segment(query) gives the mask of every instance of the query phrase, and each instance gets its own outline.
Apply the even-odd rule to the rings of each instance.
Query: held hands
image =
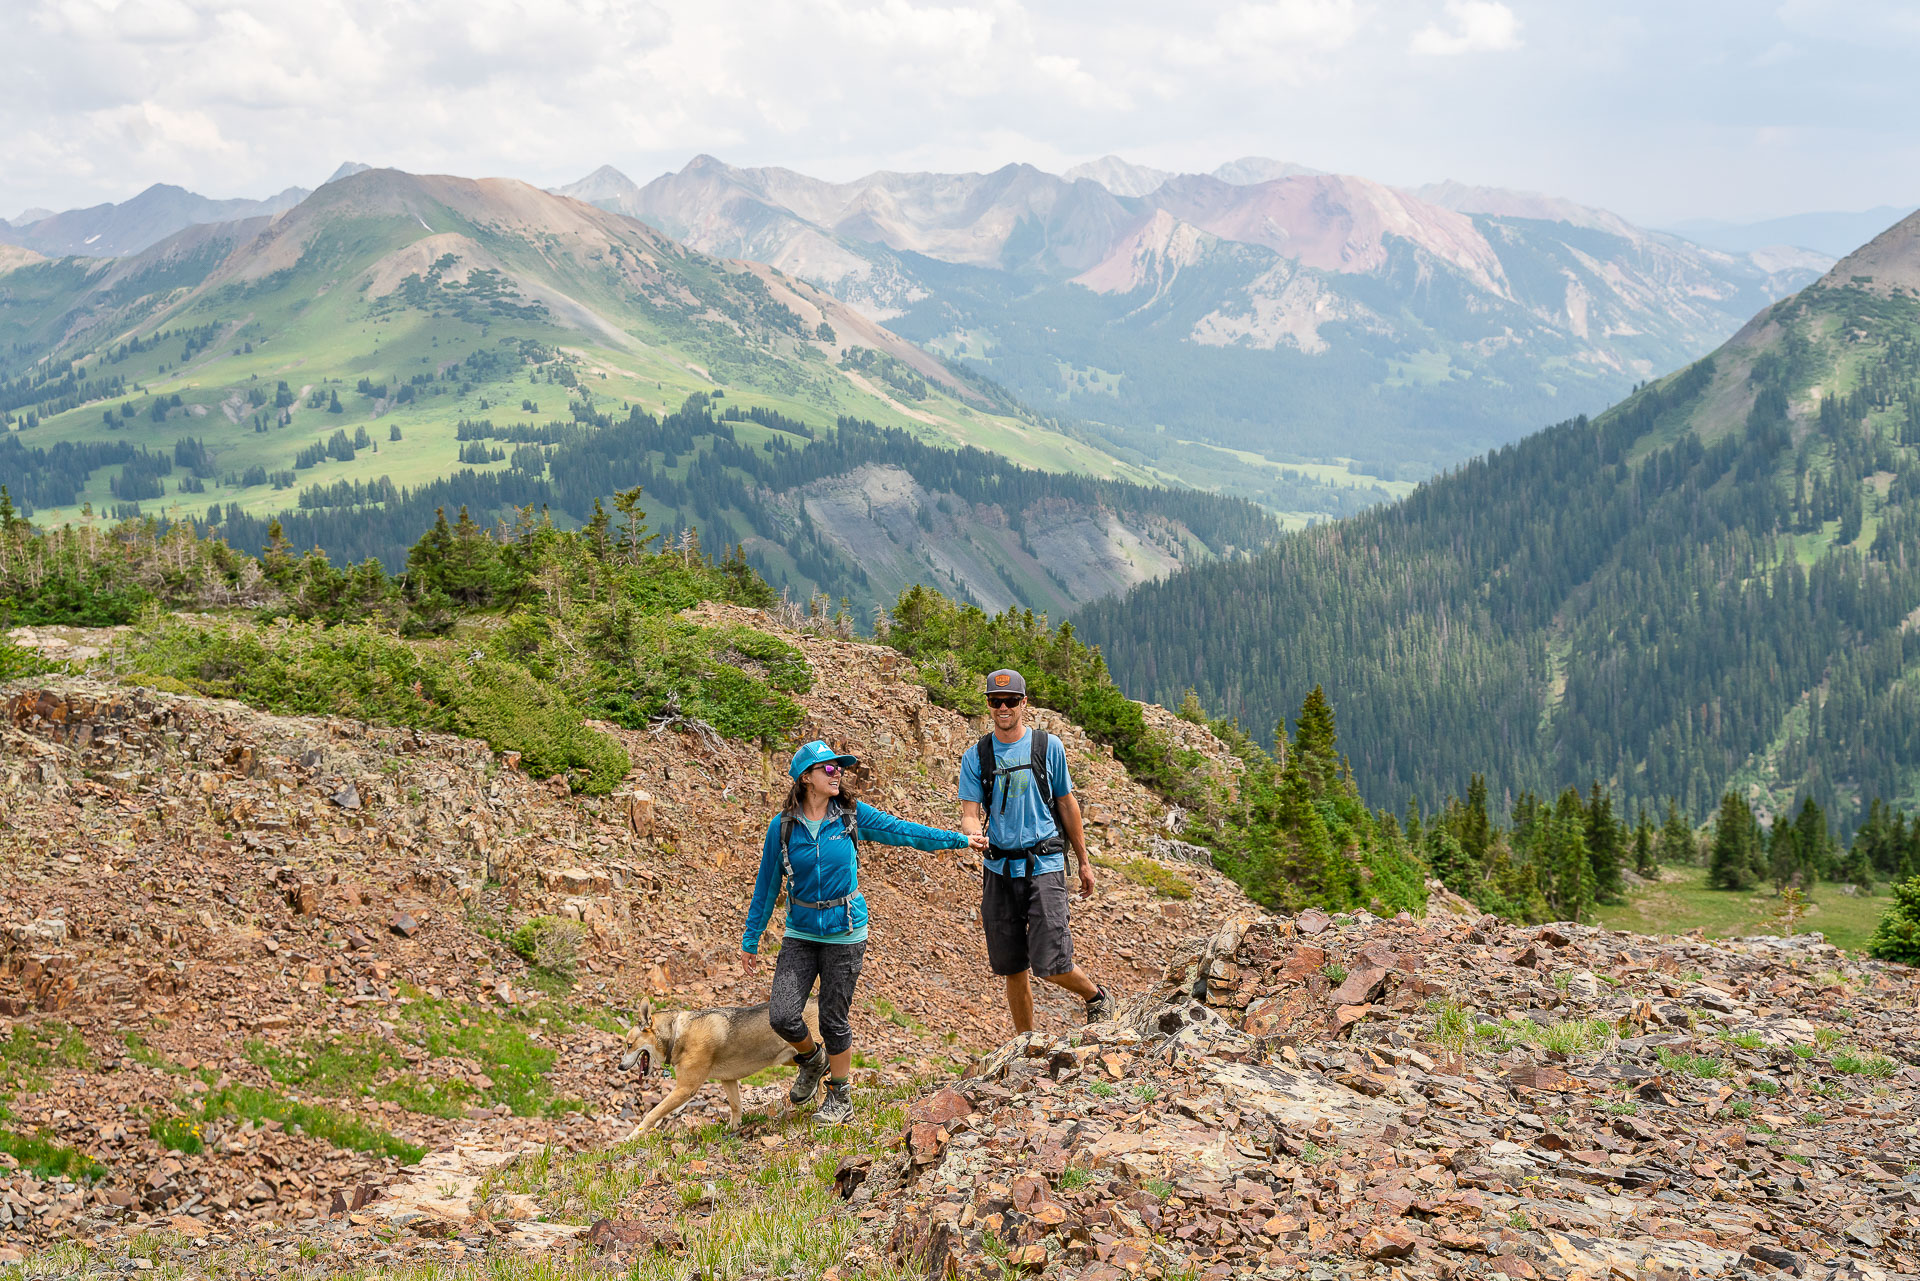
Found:
[[[975,834],[968,837],[968,849],[977,852],[985,852],[991,847],[987,836],[980,834]]]

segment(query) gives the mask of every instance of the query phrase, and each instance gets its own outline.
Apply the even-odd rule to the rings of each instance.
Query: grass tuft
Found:
[[[287,1127],[294,1126],[338,1148],[375,1153],[395,1158],[403,1164],[411,1164],[425,1155],[426,1148],[402,1140],[383,1129],[364,1122],[334,1107],[295,1101],[281,1094],[248,1086],[231,1086],[208,1093],[193,1117],[203,1125],[207,1119],[222,1116],[257,1122],[271,1120]]]
[[[106,1166],[76,1149],[58,1144],[48,1134],[24,1135],[5,1129],[0,1129],[0,1152],[11,1156],[20,1168],[39,1179],[64,1178],[76,1181],[94,1181],[108,1174]],[[5,1110],[0,1108],[0,1119],[5,1117]]]
[[[1843,1052],[1832,1057],[1831,1066],[1838,1072],[1849,1075],[1862,1075],[1879,1079],[1890,1078],[1897,1072],[1897,1065],[1890,1059],[1880,1054],[1861,1056],[1851,1052]]]
[[[1725,1072],[1725,1066],[1722,1061],[1709,1056],[1677,1051],[1665,1046],[1655,1047],[1655,1058],[1667,1069],[1684,1075],[1702,1079],[1720,1078]]]
[[[46,1082],[42,1073],[48,1069],[61,1067],[80,1069],[90,1066],[92,1057],[83,1039],[72,1029],[61,1023],[48,1022],[37,1025],[20,1024],[13,1027],[10,1037],[0,1038],[0,1091],[34,1091],[44,1088]]]

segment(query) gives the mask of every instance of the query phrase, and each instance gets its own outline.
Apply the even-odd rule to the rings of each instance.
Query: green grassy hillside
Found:
[[[584,521],[618,489],[645,483],[656,520],[666,528],[700,525],[711,543],[746,541],[754,561],[782,587],[852,596],[869,607],[928,575],[982,603],[1061,609],[1220,550],[1264,544],[1272,526],[1235,502],[1197,519],[1239,527],[1222,541],[1172,513],[1193,503],[1137,484],[1157,477],[1033,416],[992,385],[950,369],[821,292],[762,266],[710,258],[622,216],[518,184],[371,171],[328,185],[283,217],[191,229],[128,260],[20,261],[0,278],[0,484],[41,524],[154,514],[219,526],[254,551],[275,514],[357,513],[288,530],[339,559],[376,555],[394,570],[435,506],[471,503],[482,522],[508,518],[515,506],[547,506],[561,523]],[[894,529],[867,502],[814,531],[807,510],[831,499],[780,485],[826,484],[836,473],[780,461],[835,437],[843,420],[875,428],[833,457],[842,467],[904,466],[910,477]],[[962,482],[941,456],[966,446],[981,452],[959,469],[971,477],[1009,462],[1049,475],[1094,479],[1119,489]],[[1068,498],[1035,518],[1046,533],[1068,529],[1069,554],[1044,566],[1023,542],[1027,513],[1000,500],[1018,491],[1026,504]],[[862,568],[863,548],[898,547],[871,576]],[[597,446],[591,438],[620,424],[632,430]],[[975,550],[945,564],[939,544]],[[716,465],[708,440],[735,450]]]
[[[168,452],[186,435],[204,442],[213,460],[208,490],[254,514],[288,507],[288,488],[321,479],[418,485],[459,466],[456,426],[463,418],[537,425],[572,421],[575,406],[671,411],[693,393],[720,390],[796,419],[826,426],[843,413],[906,429],[935,444],[972,443],[1035,467],[1151,479],[959,382],[933,360],[802,284],[689,251],[636,223],[511,182],[478,183],[376,171],[330,185],[283,219],[191,231],[132,262],[96,264],[75,260],[31,264],[7,273],[0,315],[10,425],[29,422],[33,446],[106,440]],[[40,518],[57,521],[113,502],[114,470],[99,471],[73,495],[35,504]],[[310,469],[295,466],[301,449],[365,427],[372,444]],[[82,370],[80,394],[60,394],[66,368]]]

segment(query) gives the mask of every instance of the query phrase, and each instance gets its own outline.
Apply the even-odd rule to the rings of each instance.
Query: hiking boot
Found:
[[[827,1083],[824,1100],[815,1112],[815,1123],[825,1125],[837,1125],[850,1119],[853,1113],[851,1096],[850,1081],[831,1081]]]
[[[824,1045],[817,1044],[810,1054],[796,1058],[797,1074],[789,1092],[790,1103],[797,1108],[813,1100],[828,1066],[828,1057]]]
[[[1086,1024],[1091,1025],[1108,1021],[1114,1013],[1114,1002],[1103,986],[1102,987],[1097,989],[1096,994],[1085,1002]]]

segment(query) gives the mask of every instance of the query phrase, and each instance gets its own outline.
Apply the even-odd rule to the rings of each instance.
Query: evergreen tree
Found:
[[[724,557],[719,568],[723,576],[732,586],[732,599],[751,608],[770,608],[779,600],[772,588],[752,567],[746,556],[744,545],[736,544]]]
[[[1855,834],[1850,851],[1850,860],[1853,853],[1864,855],[1871,870],[1880,876],[1895,877],[1899,871],[1898,848],[1893,838],[1892,819],[1889,808],[1881,798],[1874,798],[1870,803],[1866,819]]]
[[[1724,795],[1713,825],[1707,882],[1710,889],[1747,890],[1754,885],[1754,822],[1751,810],[1737,793],[1730,791]]]
[[[1535,863],[1550,877],[1546,889],[1547,903],[1558,919],[1580,921],[1590,916],[1595,900],[1596,882],[1591,854],[1587,846],[1588,812],[1577,789],[1569,788],[1561,796],[1545,819],[1540,837],[1541,849]]]
[[[1804,800],[1794,820],[1795,843],[1799,858],[1804,868],[1806,888],[1811,889],[1815,878],[1829,876],[1834,868],[1836,846],[1824,811],[1809,794]]]
[[[279,520],[275,518],[269,523],[265,545],[261,558],[264,577],[277,586],[285,586],[294,571],[295,563],[291,541],[287,537]]]
[[[637,506],[644,490],[637,485],[614,494],[614,504],[617,511],[626,518],[626,528],[620,532],[617,548],[620,557],[629,563],[637,563],[659,535],[647,532],[646,517],[647,513]],[[801,512],[805,516],[805,504],[801,505]]]
[[[0,535],[11,537],[23,535],[31,530],[31,522],[19,514],[14,505],[10,494],[6,485],[0,485]]]
[[[600,499],[596,497],[593,504],[593,514],[583,527],[588,549],[596,560],[606,562],[611,559],[612,541],[609,534],[610,518],[604,509]]]
[[[1481,892],[1482,864],[1470,856],[1452,830],[1438,823],[1427,830],[1425,841],[1420,848],[1431,875],[1456,893],[1472,899]]]
[[[1697,864],[1698,852],[1694,831],[1680,815],[1677,799],[1669,798],[1666,817],[1661,827],[1656,852],[1657,861],[1666,865],[1687,866]]]
[[[1305,755],[1296,749],[1283,768],[1279,784],[1280,803],[1278,815],[1279,827],[1291,837],[1292,852],[1284,870],[1285,880],[1312,895],[1312,901],[1338,908],[1353,905],[1359,898],[1358,867],[1335,846],[1319,808]]]
[[[1492,831],[1487,799],[1487,788],[1484,774],[1476,773],[1471,775],[1461,823],[1457,835],[1462,849],[1476,867],[1484,865],[1490,851]]]
[[[1586,822],[1585,838],[1592,867],[1595,896],[1598,902],[1617,903],[1624,901],[1625,887],[1622,871],[1625,856],[1626,832],[1614,813],[1611,795],[1603,792],[1598,782],[1593,781],[1585,808]]]
[[[485,608],[497,602],[502,585],[500,547],[487,530],[473,521],[463,504],[452,532],[452,539],[438,586],[455,602],[466,608]]]
[[[1642,808],[1634,832],[1632,849],[1636,874],[1648,879],[1657,879],[1659,872],[1656,850],[1657,835],[1647,812]]]
[[[1912,966],[1920,964],[1920,876],[1893,886],[1893,902],[1884,913],[1868,946],[1869,954],[1880,959]]]
[[[1865,849],[1857,841],[1834,865],[1830,878],[1840,883],[1853,885],[1863,892],[1871,892],[1874,887],[1874,872],[1872,862]]]
[[[1303,773],[1316,792],[1324,792],[1334,779],[1338,768],[1334,714],[1323,688],[1316,684],[1304,701],[1296,721],[1293,750],[1304,758]]]

